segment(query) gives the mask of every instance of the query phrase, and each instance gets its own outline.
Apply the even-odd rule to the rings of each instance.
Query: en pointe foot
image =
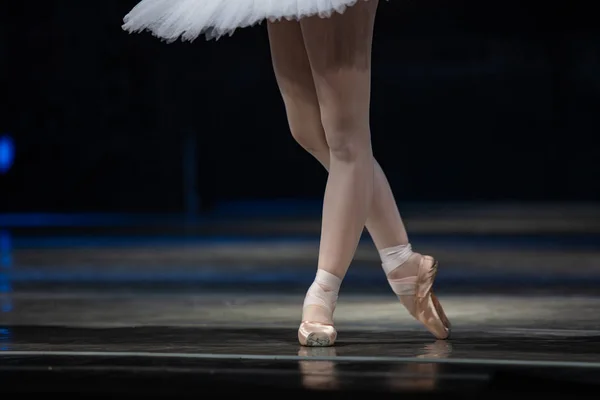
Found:
[[[300,326],[298,332],[298,338],[300,345],[310,347],[324,347],[333,346],[337,338],[337,332],[332,324],[326,324],[317,322],[303,321]]]
[[[393,291],[399,298],[402,303],[413,317],[418,320],[438,339],[447,339],[450,335],[451,325],[439,301],[433,291],[433,286],[436,276],[438,268],[438,262],[433,258],[429,256],[425,256],[415,253],[407,263],[418,263],[414,265],[399,266],[398,270],[406,268],[413,268],[417,275],[396,278],[392,272],[389,277],[388,281]]]

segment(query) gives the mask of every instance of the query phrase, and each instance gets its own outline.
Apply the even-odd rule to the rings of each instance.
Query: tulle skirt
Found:
[[[169,42],[180,39],[191,41],[202,35],[209,39],[217,39],[222,36],[232,34],[236,29],[254,25],[266,19],[273,21],[284,19],[291,20],[297,20],[305,17],[317,15],[324,18],[331,16],[333,12],[343,13],[346,8],[355,4],[358,0],[141,0],[124,18],[123,30],[131,32],[149,31],[156,36]]]

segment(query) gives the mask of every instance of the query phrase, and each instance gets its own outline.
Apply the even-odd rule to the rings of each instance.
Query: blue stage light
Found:
[[[14,159],[14,150],[15,148],[14,143],[11,137],[6,135],[4,136],[0,136],[0,173],[4,174],[9,171],[12,166]]]

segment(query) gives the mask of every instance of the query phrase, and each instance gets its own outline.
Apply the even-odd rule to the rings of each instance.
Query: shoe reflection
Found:
[[[383,384],[387,383],[389,391],[431,391],[437,388],[440,365],[435,360],[449,357],[452,352],[451,344],[445,340],[440,340],[423,347],[415,357],[415,362],[407,363],[393,364]],[[301,372],[303,386],[308,389],[317,390],[334,390],[342,388],[335,362],[318,360],[300,360],[299,367]],[[337,357],[336,347],[302,347],[298,352],[299,357]],[[364,368],[369,368],[369,364],[365,364]],[[420,358],[424,362],[419,362]]]
[[[432,391],[437,387],[441,364],[427,361],[428,360],[441,359],[449,357],[452,352],[452,346],[447,340],[439,340],[431,344],[425,346],[416,357],[418,359],[423,359],[423,362],[415,362],[397,366],[391,374],[388,382],[390,390],[397,391]]]
[[[337,376],[336,366],[333,361],[309,360],[300,360],[299,365],[302,378],[302,382],[305,388],[315,390],[335,390],[340,388],[340,383]],[[336,357],[337,353],[335,347],[303,347],[298,352],[298,356],[305,357]]]
[[[447,358],[451,355],[452,351],[452,347],[451,343],[446,340],[438,340],[433,343],[425,346],[416,357],[418,358],[433,359],[440,359]]]

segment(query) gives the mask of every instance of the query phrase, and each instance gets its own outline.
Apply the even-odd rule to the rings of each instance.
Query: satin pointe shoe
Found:
[[[337,337],[337,331],[333,325],[316,322],[302,321],[298,331],[298,338],[300,345],[310,347],[324,347],[333,346]]]
[[[393,291],[399,298],[401,302],[413,317],[422,323],[436,338],[441,340],[450,338],[451,325],[439,301],[433,292],[433,286],[436,276],[438,268],[438,262],[433,258],[429,256],[422,256],[420,262],[417,276],[413,276],[399,279],[389,279],[388,281]]]

